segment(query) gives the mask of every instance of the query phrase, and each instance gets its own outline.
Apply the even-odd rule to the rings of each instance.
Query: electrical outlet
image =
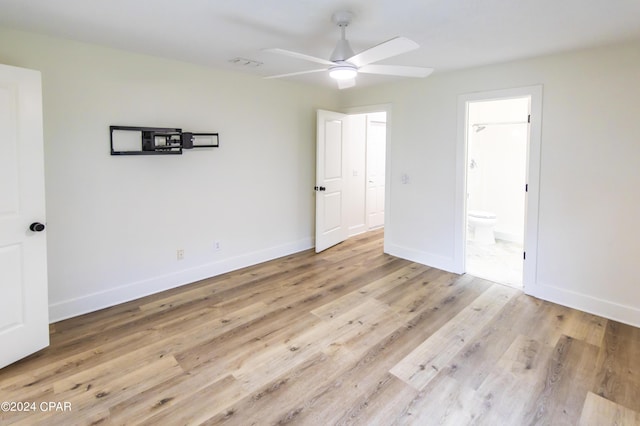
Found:
[[[220,241],[216,241],[218,240],[214,241],[214,251],[219,251],[221,249],[221,245]]]
[[[177,260],[183,260],[184,258],[184,250],[182,249],[178,249],[177,252]]]

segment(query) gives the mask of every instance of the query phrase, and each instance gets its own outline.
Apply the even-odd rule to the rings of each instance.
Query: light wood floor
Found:
[[[383,254],[381,230],[356,237],[319,255],[308,251],[51,325],[51,347],[0,371],[0,401],[48,401],[71,402],[71,412],[1,413],[0,424],[224,424],[247,425],[290,424],[318,425],[341,424],[380,425],[400,424],[503,425],[547,424],[640,425],[640,329],[525,296],[516,290],[472,277],[451,274]]]

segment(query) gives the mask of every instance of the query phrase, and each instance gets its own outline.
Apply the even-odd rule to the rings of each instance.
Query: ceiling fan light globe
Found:
[[[357,70],[353,67],[347,66],[335,66],[330,69],[329,72],[330,77],[337,80],[346,80],[350,79],[355,78],[357,74]]]

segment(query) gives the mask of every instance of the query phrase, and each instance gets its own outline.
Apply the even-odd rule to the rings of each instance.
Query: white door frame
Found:
[[[391,184],[391,156],[392,134],[392,104],[387,103],[385,104],[379,104],[344,108],[342,112],[349,115],[362,114],[367,114],[381,112],[386,112],[386,136],[385,159],[385,204],[384,233],[384,252],[388,253],[388,241],[392,241],[392,229],[386,225],[391,224],[390,218],[392,213],[391,204]],[[365,204],[366,202],[366,190],[365,192]]]
[[[476,101],[501,100],[514,98],[531,97],[531,118],[527,156],[527,170],[526,181],[528,188],[525,198],[525,229],[524,250],[526,254],[523,270],[523,289],[527,294],[536,283],[538,234],[538,222],[540,179],[540,163],[542,112],[542,97],[543,89],[542,85],[524,87],[459,95],[458,100],[458,118],[456,176],[456,184],[454,242],[454,272],[465,273],[466,245],[466,224],[467,160],[468,103]]]

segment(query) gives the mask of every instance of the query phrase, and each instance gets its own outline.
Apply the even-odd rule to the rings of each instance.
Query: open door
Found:
[[[384,226],[385,191],[386,175],[385,171],[386,163],[386,113],[367,114],[366,157],[367,183],[366,186],[366,217],[368,230]]]
[[[12,363],[44,347],[49,345],[47,270],[46,260],[45,215],[44,172],[41,79],[40,72],[0,64],[0,267],[0,357],[0,368]]]
[[[344,190],[347,164],[344,157],[345,151],[344,147],[348,116],[336,112],[317,110],[317,135],[316,192],[316,235],[315,244],[317,253],[345,240],[348,236],[347,215]]]

